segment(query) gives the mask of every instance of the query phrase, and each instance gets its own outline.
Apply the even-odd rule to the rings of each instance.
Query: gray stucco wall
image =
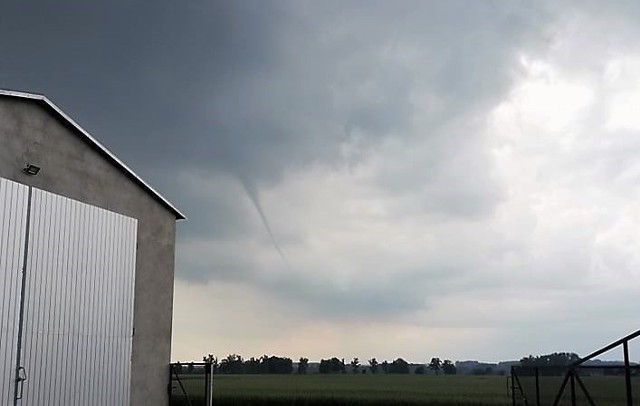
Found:
[[[121,170],[93,148],[43,102],[0,96],[0,177],[16,181],[126,215],[138,219],[138,245],[136,261],[134,316],[135,334],[133,338],[131,381],[131,405],[168,405],[167,387],[168,383],[168,365],[170,361],[176,216],[145,191]],[[27,162],[41,166],[41,171],[35,178],[21,172]]]

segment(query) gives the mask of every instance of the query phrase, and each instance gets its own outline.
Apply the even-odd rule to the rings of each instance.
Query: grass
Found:
[[[214,375],[214,406],[321,406],[338,405],[361,406],[419,406],[506,406],[512,403],[507,391],[507,378],[503,376],[477,376],[459,375],[455,376],[387,375],[293,375]],[[597,405],[614,406],[625,404],[624,376],[582,377],[587,389]],[[540,377],[541,405],[551,405],[562,381],[562,377]],[[204,389],[202,376],[182,375],[183,383],[188,392],[197,394],[192,399],[192,406],[201,405]],[[520,377],[521,383],[531,401],[535,404],[535,382],[532,378]],[[632,378],[634,396],[637,401],[640,394],[640,377]],[[570,405],[570,391],[568,385],[560,405]],[[576,388],[578,404],[588,404],[580,389]],[[188,403],[173,403],[180,406]]]
[[[443,406],[504,406],[510,404],[507,393],[506,376],[431,376],[409,375],[317,375],[216,375],[214,381],[214,405],[294,405],[315,406],[336,405],[371,406],[404,405],[409,406],[420,405]],[[198,384],[196,380],[185,377],[183,383],[188,392],[191,388],[202,394],[202,383]]]

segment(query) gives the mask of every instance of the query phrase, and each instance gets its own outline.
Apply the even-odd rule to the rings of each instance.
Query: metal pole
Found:
[[[529,404],[525,393],[519,379],[517,375],[514,375],[514,380],[517,384],[518,389],[520,392],[523,401],[525,406],[528,406]]]
[[[563,381],[560,388],[559,392],[558,392],[554,401],[553,406],[558,406],[563,394],[568,380],[570,376],[570,372],[567,372]]]
[[[513,366],[511,368],[511,388],[512,402],[512,406],[516,406],[515,389],[515,381],[514,383],[515,370]]]
[[[631,376],[629,356],[628,341],[624,341],[623,344],[624,359],[625,367],[625,374],[626,392],[627,406],[633,406],[632,388],[631,383]]]
[[[172,406],[173,402],[172,401],[172,397],[173,391],[172,387],[173,375],[173,367],[171,363],[169,365],[169,382],[167,388],[169,399],[169,405]]]
[[[22,364],[22,345],[24,321],[25,301],[27,273],[27,262],[29,258],[30,235],[31,221],[31,212],[33,187],[29,186],[28,190],[27,207],[24,242],[24,253],[22,266],[21,281],[20,303],[19,312],[17,340],[14,391],[14,396],[13,405],[18,406],[18,400],[22,399],[24,380],[20,374],[20,370],[24,371]]]
[[[178,383],[184,397],[188,405],[189,406],[193,406],[189,397],[188,396],[186,391],[177,371],[174,369],[173,371],[176,379]]]
[[[588,401],[590,405],[591,406],[595,406],[593,399],[587,389],[582,380],[578,374],[576,374],[575,377],[579,385]]]
[[[594,358],[616,347],[637,337],[640,337],[640,330],[635,332],[612,343],[582,358],[581,358],[569,366],[574,367],[582,364],[586,361]]]
[[[540,395],[539,376],[539,368],[537,367],[535,367],[535,376],[536,396],[536,404],[537,406],[541,406],[540,399]]]
[[[575,381],[574,375],[574,371],[572,369],[571,374],[571,398],[572,406],[576,406],[577,405],[576,400]]]
[[[212,366],[208,361],[205,365],[205,406],[213,406],[213,383]]]

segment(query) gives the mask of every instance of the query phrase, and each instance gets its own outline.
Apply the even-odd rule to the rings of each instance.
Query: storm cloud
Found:
[[[0,87],[44,93],[189,216],[179,227],[173,356],[196,359],[207,351],[312,356],[406,357],[419,362],[430,356],[499,359],[557,350],[587,351],[637,327],[628,308],[638,308],[640,241],[637,234],[640,143],[640,122],[634,106],[640,101],[639,9],[635,2],[369,1],[194,1],[183,3],[160,1],[151,6],[120,1],[99,4],[8,1],[0,11]],[[602,328],[597,336],[587,334],[595,323]]]

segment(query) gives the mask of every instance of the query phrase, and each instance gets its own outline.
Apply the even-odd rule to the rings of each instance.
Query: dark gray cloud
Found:
[[[633,89],[632,73],[620,89],[609,88],[605,64],[616,58],[633,68],[624,55],[636,53],[638,5],[631,2],[601,2],[405,1],[157,1],[151,6],[122,1],[95,3],[10,0],[0,7],[0,87],[43,92],[191,217],[179,227],[178,282],[193,289],[213,283],[248,286],[304,310],[306,316],[332,320],[383,320],[437,310],[441,300],[455,307],[460,298],[509,295],[510,288],[533,292],[527,304],[549,292],[591,291],[599,283],[618,286],[617,268],[633,276],[634,252],[619,244],[632,238],[628,220],[636,190],[637,128],[602,129],[619,91]],[[586,100],[589,115],[567,109],[568,125],[552,126],[559,118],[546,105],[565,107]],[[450,314],[467,321],[465,309]]]
[[[381,186],[399,196],[422,190],[422,210],[459,216],[482,216],[490,213],[500,198],[499,187],[487,176],[489,161],[476,153],[484,135],[469,126],[451,127],[451,120],[464,120],[491,107],[512,82],[509,70],[519,48],[537,46],[547,17],[541,7],[460,1],[443,3],[407,2],[191,2],[185,5],[162,0],[150,8],[123,1],[94,5],[84,3],[10,2],[5,8],[0,47],[5,56],[0,72],[0,86],[44,92],[186,211],[193,220],[180,227],[186,242],[196,239],[233,240],[257,232],[247,225],[247,196],[268,229],[268,215],[260,206],[260,188],[279,182],[285,171],[318,163],[330,167],[341,164],[341,147],[357,138],[360,155],[388,137],[427,144],[427,156],[402,168],[382,167]],[[178,276],[203,281],[242,267],[242,261],[215,257],[179,259]],[[202,180],[210,176],[232,176],[242,185],[248,196],[227,189],[205,190],[206,185],[186,185],[190,172]],[[359,297],[325,287],[317,295],[341,296],[357,302]],[[306,290],[304,278],[293,279],[285,289]],[[433,107],[422,111],[416,98],[429,98]],[[274,246],[287,262],[285,253],[270,229]],[[423,122],[418,133],[411,131],[416,116]],[[374,289],[371,295],[389,296]]]
[[[515,50],[534,33],[541,12],[530,7],[506,7],[497,2],[480,5],[467,2],[436,4],[409,2],[400,4],[359,2],[348,3],[252,2],[191,2],[187,5],[158,1],[152,9],[122,1],[93,6],[80,2],[66,2],[62,5],[45,2],[11,2],[5,7],[0,46],[5,56],[0,72],[1,85],[45,92],[134,167],[170,193],[177,188],[171,176],[177,169],[226,171],[258,184],[278,180],[285,168],[334,159],[340,145],[358,128],[368,140],[403,133],[413,112],[412,88],[428,82],[432,99],[441,106],[436,113],[424,112],[435,124],[496,98],[510,81],[505,72]]]

